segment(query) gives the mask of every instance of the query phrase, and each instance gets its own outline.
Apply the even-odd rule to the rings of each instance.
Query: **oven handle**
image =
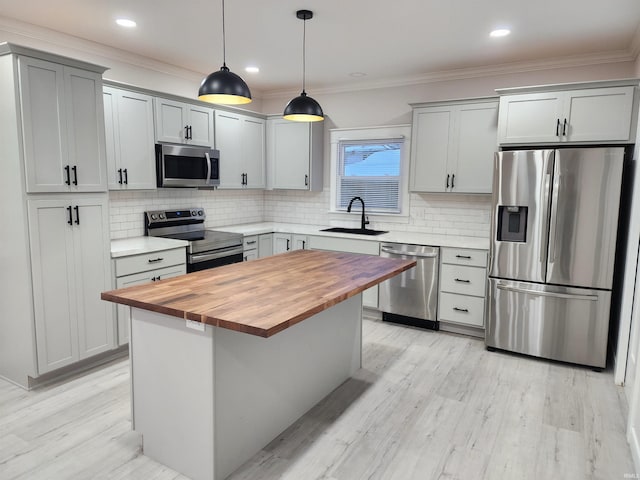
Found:
[[[205,152],[205,156],[207,160],[207,178],[206,183],[209,184],[210,184],[211,179],[212,167],[211,160],[208,152]]]
[[[225,257],[243,253],[243,246],[242,245],[238,246],[227,247],[211,253],[196,254],[192,254],[188,256],[188,263],[192,264]]]

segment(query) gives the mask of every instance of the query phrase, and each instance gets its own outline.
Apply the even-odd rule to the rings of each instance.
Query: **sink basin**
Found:
[[[380,235],[388,232],[389,231],[384,231],[369,229],[353,228],[335,227],[324,229],[320,231],[343,233],[355,234],[366,235]]]

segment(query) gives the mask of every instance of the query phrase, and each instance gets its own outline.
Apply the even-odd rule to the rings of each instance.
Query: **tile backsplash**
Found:
[[[360,217],[358,213],[329,213],[329,192],[238,190],[161,189],[153,191],[109,191],[110,207],[111,239],[144,235],[143,212],[150,210],[175,209],[197,206],[204,207],[207,215],[205,228],[213,228],[230,225],[265,221],[336,226],[359,226]],[[408,216],[403,217],[381,216],[370,216],[370,228],[378,229],[479,237],[489,237],[491,195],[426,194],[410,194]]]

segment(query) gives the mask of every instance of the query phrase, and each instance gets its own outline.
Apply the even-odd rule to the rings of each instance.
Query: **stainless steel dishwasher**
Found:
[[[438,279],[439,261],[439,247],[392,243],[382,243],[380,252],[380,256],[384,257],[416,260],[416,267],[406,271],[380,284],[379,291],[379,307],[383,314],[383,320],[438,330],[437,317]]]

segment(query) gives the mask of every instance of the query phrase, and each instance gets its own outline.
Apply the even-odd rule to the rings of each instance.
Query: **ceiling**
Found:
[[[296,10],[304,8],[314,11],[314,18],[307,22],[307,90],[355,87],[367,83],[395,83],[454,70],[572,58],[587,55],[633,59],[639,47],[640,0],[401,0],[394,2],[379,0],[225,0],[227,65],[246,80],[251,89],[264,94],[300,89],[302,81],[302,21],[295,17]],[[30,0],[26,1],[0,0],[0,12],[4,16],[131,52],[205,75],[219,68],[222,62],[221,0]],[[133,29],[124,29],[113,22],[118,17],[133,18],[139,25]],[[504,26],[511,28],[513,34],[502,38],[489,38],[489,31]],[[245,73],[244,68],[251,64],[261,68],[258,74]]]

